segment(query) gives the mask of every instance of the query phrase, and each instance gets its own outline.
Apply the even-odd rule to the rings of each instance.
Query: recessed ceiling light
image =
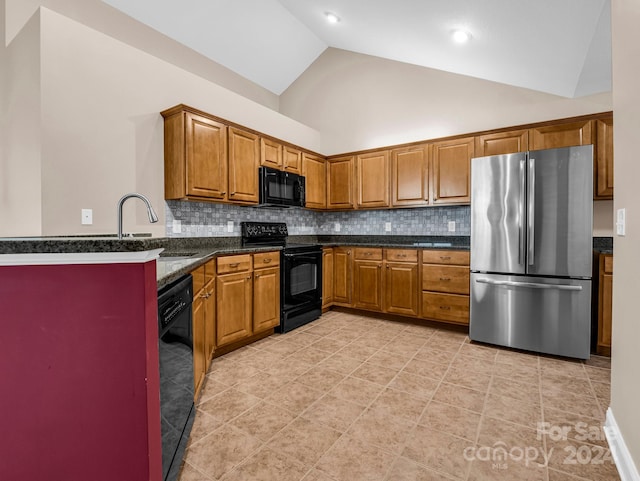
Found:
[[[328,22],[332,24],[335,24],[340,22],[340,18],[335,14],[331,12],[325,12],[325,16]]]
[[[456,43],[460,43],[460,44],[468,42],[472,37],[471,33],[465,30],[461,29],[456,29],[451,32],[451,34],[453,39]]]

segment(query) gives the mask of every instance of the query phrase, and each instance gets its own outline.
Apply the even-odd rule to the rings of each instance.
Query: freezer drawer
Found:
[[[470,317],[470,340],[544,353],[584,359],[588,359],[590,354],[591,314],[591,280],[563,279],[505,275],[489,275],[472,272],[470,284],[471,294]]]

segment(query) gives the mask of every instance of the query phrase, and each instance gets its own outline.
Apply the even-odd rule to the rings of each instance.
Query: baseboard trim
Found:
[[[621,478],[621,481],[640,481],[640,475],[636,466],[626,445],[610,407],[606,411],[606,418],[604,427],[604,431],[611,450],[612,456]]]

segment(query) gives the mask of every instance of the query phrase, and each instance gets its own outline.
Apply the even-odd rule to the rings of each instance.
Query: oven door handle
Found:
[[[317,258],[322,255],[321,254],[321,253],[318,254],[312,257],[312,256],[296,254],[289,254],[285,253],[284,256],[286,258],[295,258],[296,260],[309,261],[315,263],[317,263],[319,259]]]

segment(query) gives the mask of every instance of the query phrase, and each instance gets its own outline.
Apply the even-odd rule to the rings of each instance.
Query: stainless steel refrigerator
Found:
[[[589,145],[477,158],[472,159],[471,188],[471,219],[470,336],[472,340],[538,352],[585,359],[590,356],[593,195],[593,147]]]

